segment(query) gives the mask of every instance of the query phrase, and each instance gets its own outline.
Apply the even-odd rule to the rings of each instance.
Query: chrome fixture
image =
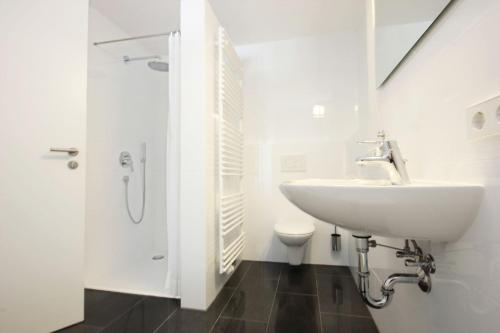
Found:
[[[366,144],[373,144],[376,146],[371,155],[359,158],[355,161],[360,165],[364,165],[372,163],[377,163],[388,169],[391,181],[394,185],[409,184],[410,180],[406,168],[406,160],[403,158],[396,140],[386,140],[386,135],[384,131],[380,131],[377,136],[377,139],[372,141],[360,141],[357,143]]]
[[[417,284],[423,292],[430,293],[432,286],[430,274],[435,273],[436,267],[432,255],[424,253],[415,240],[410,240],[414,249],[411,249],[409,240],[405,240],[405,246],[401,249],[385,245],[379,244],[374,240],[368,239],[372,236],[359,236],[353,235],[356,239],[356,247],[358,254],[358,286],[360,294],[364,302],[369,306],[376,309],[380,309],[388,306],[391,302],[395,292],[394,288],[396,284],[402,283],[409,284]],[[397,250],[396,255],[399,258],[405,258],[405,267],[416,267],[416,273],[412,274],[404,273],[398,273],[390,275],[385,281],[381,288],[382,297],[378,298],[374,298],[370,295],[369,278],[370,275],[368,263],[368,255],[369,247],[375,247],[380,246],[392,249]]]
[[[120,153],[119,162],[123,169],[124,168],[130,168],[130,171],[134,173],[133,160],[130,153],[127,151],[123,151]]]
[[[79,164],[77,161],[69,161],[67,165],[69,169],[73,170],[78,168]]]
[[[165,258],[165,256],[160,254],[158,255],[154,255],[152,258],[152,260],[161,260]]]
[[[148,60],[154,59],[157,60],[162,58],[158,55],[153,55],[151,56],[135,57],[123,56],[123,62],[126,63],[137,61]]]
[[[331,234],[331,242],[332,250],[333,252],[337,252],[341,251],[341,236],[338,232],[337,234],[337,227],[335,224],[334,228],[334,232],[335,233]]]
[[[169,65],[167,62],[161,61],[161,56],[155,55],[152,56],[134,57],[132,58],[128,56],[124,56],[123,59],[124,63],[127,64],[134,61],[150,60],[152,60],[147,62],[148,67],[156,71],[164,72],[168,72],[169,70]]]
[[[169,70],[169,65],[167,62],[157,61],[159,60],[148,61],[148,66],[152,69],[156,71],[164,72],[168,72]]]
[[[70,156],[76,156],[79,154],[79,150],[76,148],[56,148],[52,147],[48,150],[50,150],[50,152],[61,152],[66,153]]]
[[[161,57],[157,55],[152,56],[136,57],[123,56],[123,60],[126,64],[132,61],[147,60],[153,60],[148,62],[148,66],[152,69],[158,71],[165,72],[169,72],[169,63],[160,61]],[[167,36],[173,34],[180,32],[180,30],[175,30],[167,32],[154,34],[123,38],[98,42],[94,42],[94,46],[96,46],[113,43],[130,41],[151,38]]]
[[[138,224],[142,222],[145,214],[146,194],[146,143],[142,143],[142,153],[143,155],[140,161],[142,165],[142,204],[141,211],[140,215],[138,219],[134,218],[131,211],[129,202],[128,187],[130,179],[129,175],[123,176],[123,180],[125,185],[125,201],[128,215],[131,220],[134,224]],[[124,168],[129,167],[131,172],[134,172],[133,164],[133,160],[131,155],[128,151],[124,151],[120,153],[119,161],[120,165]]]
[[[69,157],[74,157],[78,155],[80,151],[76,148],[56,148],[52,147],[48,149],[50,152],[63,153],[67,153]],[[80,164],[76,161],[72,160],[67,163],[68,168],[72,170],[77,169],[79,165]]]
[[[154,34],[144,35],[132,37],[110,40],[99,42],[94,42],[94,46],[98,46],[100,45],[113,43],[130,41],[135,40],[151,38],[167,36],[174,33],[180,32],[179,30],[175,30],[173,31],[167,32]]]

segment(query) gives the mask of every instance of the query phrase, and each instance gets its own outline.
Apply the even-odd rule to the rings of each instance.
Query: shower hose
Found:
[[[133,216],[130,208],[128,191],[129,177],[130,176],[125,176],[124,175],[123,180],[125,184],[125,196],[127,211],[129,216],[131,220],[134,224],[138,224],[141,223],[144,217],[145,212],[146,194],[146,160],[144,157],[142,160],[141,158],[142,170],[142,206],[140,216],[137,220]]]

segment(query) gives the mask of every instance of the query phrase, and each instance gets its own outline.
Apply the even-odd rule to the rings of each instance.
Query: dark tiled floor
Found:
[[[318,296],[297,294],[277,293],[276,302],[271,315],[271,319],[269,323],[268,332],[277,333],[300,333],[304,332],[313,333],[321,333],[320,322],[320,312],[317,299]]]
[[[355,333],[374,332],[378,332],[378,331],[372,319],[367,317],[354,317],[344,316],[332,314],[322,314],[323,333],[333,333],[344,332]]]
[[[316,265],[305,265],[293,267],[287,264],[243,261],[207,311],[181,310],[177,300],[89,290],[86,291],[85,322],[58,332],[61,333],[197,333],[331,333],[379,333],[366,307],[363,303],[357,291],[356,286],[347,267]]]
[[[318,294],[321,312],[340,314],[366,316],[370,316],[369,312],[358,293],[356,285],[352,277],[323,274],[317,274],[318,290],[322,291]]]
[[[222,313],[222,318],[233,318],[243,320],[249,320],[267,323],[275,297],[281,270],[282,264],[262,263],[257,263],[253,262],[249,267],[246,274],[241,277],[239,282],[234,290],[232,297]]]
[[[295,293],[311,295],[317,295],[317,288],[314,267],[311,265],[303,265],[297,266],[283,265],[282,271],[278,288],[278,292],[283,293]]]
[[[170,317],[179,307],[179,301],[174,299],[144,296],[94,290],[85,290],[85,321],[81,323],[59,331],[58,333],[132,333],[147,332],[152,333]]]

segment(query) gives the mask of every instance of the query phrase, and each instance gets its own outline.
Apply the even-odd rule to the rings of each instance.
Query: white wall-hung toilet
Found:
[[[313,234],[315,229],[314,225],[311,222],[289,223],[280,222],[275,225],[274,229],[276,234],[282,243],[286,245],[287,251],[288,261],[290,265],[301,265],[304,256],[306,244]]]

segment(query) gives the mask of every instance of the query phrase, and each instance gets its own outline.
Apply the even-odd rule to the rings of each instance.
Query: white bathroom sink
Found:
[[[320,220],[346,228],[359,235],[374,235],[422,240],[445,241],[453,241],[461,237],[476,217],[482,197],[483,189],[481,185],[474,185],[453,183],[415,182],[409,185],[389,185],[374,181],[325,179],[307,179],[285,182],[279,186],[281,191],[292,203],[305,212]]]

